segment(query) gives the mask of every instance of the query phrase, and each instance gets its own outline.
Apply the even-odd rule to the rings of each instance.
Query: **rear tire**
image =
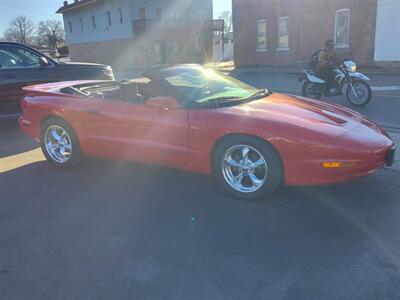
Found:
[[[320,99],[322,95],[322,92],[318,90],[319,91],[315,91],[315,93],[311,94],[309,92],[312,87],[312,85],[316,86],[317,85],[307,80],[303,85],[302,90],[302,96],[315,99]]]
[[[76,134],[73,128],[63,120],[58,118],[51,118],[43,122],[41,134],[41,149],[48,162],[55,167],[63,169],[70,168],[78,165],[81,160],[82,156],[78,139]]]
[[[236,197],[248,200],[264,198],[275,191],[283,181],[283,167],[280,157],[276,151],[271,145],[260,139],[254,137],[244,136],[234,136],[222,141],[215,149],[212,160],[213,174],[220,186],[229,193]]]

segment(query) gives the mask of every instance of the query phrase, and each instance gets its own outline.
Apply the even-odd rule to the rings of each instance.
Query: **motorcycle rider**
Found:
[[[333,70],[333,66],[336,61],[336,53],[334,49],[334,42],[332,39],[328,39],[323,45],[318,55],[317,60],[316,73],[320,76],[326,81],[326,85],[324,93],[327,96],[331,93],[329,92],[335,77],[335,73]]]

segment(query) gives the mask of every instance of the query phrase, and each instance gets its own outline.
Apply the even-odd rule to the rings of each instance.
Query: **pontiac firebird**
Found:
[[[142,78],[123,81],[82,81],[42,84],[24,88],[26,95],[22,101],[23,116],[19,120],[21,129],[40,143],[44,154],[49,163],[60,168],[67,168],[78,164],[84,156],[104,157],[157,165],[214,175],[217,181],[229,192],[239,197],[251,199],[261,197],[276,190],[279,185],[322,185],[343,182],[370,174],[378,169],[392,164],[396,145],[385,131],[358,113],[346,108],[303,97],[273,93],[264,89],[260,90],[217,72],[197,65],[181,65],[147,72]]]

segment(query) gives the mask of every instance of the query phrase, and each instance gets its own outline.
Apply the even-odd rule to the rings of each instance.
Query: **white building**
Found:
[[[377,15],[375,39],[375,63],[378,65],[393,65],[395,62],[400,63],[400,0],[377,0]]]
[[[212,19],[213,15],[212,0],[76,0],[71,4],[64,0],[64,4],[57,12],[63,15],[64,24],[71,60],[103,63],[115,66],[147,66],[167,63],[204,62],[212,59],[213,38],[212,29]]]

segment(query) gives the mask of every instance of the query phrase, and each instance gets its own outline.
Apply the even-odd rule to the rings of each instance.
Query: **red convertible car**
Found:
[[[84,155],[114,158],[164,166],[214,175],[220,184],[236,196],[247,198],[256,198],[272,192],[280,185],[316,185],[336,183],[367,175],[393,162],[395,144],[385,131],[358,113],[346,108],[302,97],[285,95],[257,89],[218,72],[195,65],[182,65],[148,72],[141,78],[128,81],[87,81],[52,83],[26,87],[26,97],[22,100],[23,116],[19,119],[22,130],[39,142],[48,161],[56,167],[65,168],[77,164]]]

